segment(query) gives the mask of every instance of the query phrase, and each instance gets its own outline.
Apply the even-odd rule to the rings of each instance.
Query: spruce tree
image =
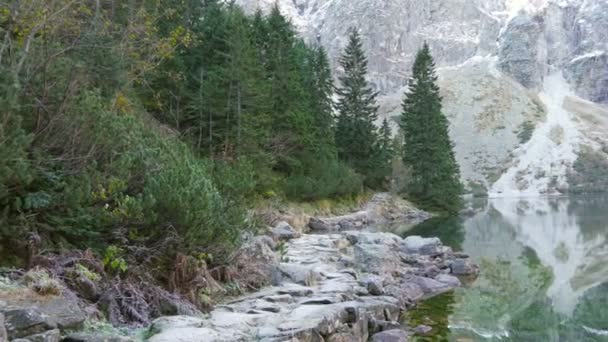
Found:
[[[378,137],[377,129],[374,124],[377,117],[377,110],[376,101],[377,93],[371,88],[366,79],[367,69],[367,60],[363,51],[361,39],[356,29],[351,29],[348,44],[343,55],[339,61],[344,73],[340,78],[341,87],[337,89],[338,98],[337,109],[338,113],[336,131],[336,143],[340,158],[346,161],[360,174],[367,175],[375,166],[370,163]]]
[[[460,195],[462,191],[459,169],[454,156],[453,145],[449,137],[449,122],[442,112],[442,108],[434,62],[426,42],[422,49],[418,52],[414,63],[412,76],[402,105],[401,126],[404,136],[403,160],[405,164],[411,168],[412,174],[408,192],[412,198],[428,208],[450,212],[457,211],[461,204]]]
[[[311,78],[309,86],[309,90],[311,95],[311,106],[313,122],[311,127],[314,131],[315,144],[314,148],[316,153],[323,158],[335,158],[336,154],[334,135],[334,116],[333,112],[334,106],[333,95],[335,91],[332,74],[327,55],[323,47],[317,47],[310,52],[309,61],[311,70],[310,74]]]

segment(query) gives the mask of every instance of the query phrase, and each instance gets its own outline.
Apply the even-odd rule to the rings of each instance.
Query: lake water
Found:
[[[473,202],[477,214],[464,218],[437,218],[416,226],[402,235],[439,236],[445,244],[470,254],[481,267],[480,276],[467,287],[431,300],[409,314],[410,324],[428,324],[434,328],[433,337],[417,339],[433,341],[608,341],[608,196],[516,199],[495,199]]]

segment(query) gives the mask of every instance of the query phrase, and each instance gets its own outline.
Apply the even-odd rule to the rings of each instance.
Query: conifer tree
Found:
[[[323,47],[320,46],[311,51],[309,59],[310,59],[311,74],[312,78],[309,85],[311,96],[311,107],[313,114],[313,127],[316,143],[315,149],[318,154],[325,158],[335,158],[336,150],[334,136],[334,117],[333,113],[334,105],[333,96],[335,89],[332,75],[327,55]]]
[[[461,203],[459,195],[462,191],[459,168],[454,156],[453,145],[449,137],[449,122],[442,112],[442,108],[434,62],[426,43],[417,54],[413,67],[412,77],[402,105],[401,126],[404,136],[403,160],[405,164],[411,168],[412,173],[408,193],[417,201],[428,208],[450,212],[457,211]]]
[[[351,29],[348,45],[339,61],[344,73],[339,79],[342,86],[337,89],[338,98],[337,109],[338,113],[336,131],[336,143],[340,158],[346,161],[359,173],[366,175],[375,167],[371,162],[370,158],[373,154],[378,137],[377,129],[374,124],[377,117],[376,92],[371,88],[366,79],[367,69],[367,60],[363,51],[361,39],[356,29]]]

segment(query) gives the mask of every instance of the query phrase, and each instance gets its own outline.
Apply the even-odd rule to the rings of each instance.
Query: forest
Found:
[[[149,303],[171,292],[181,293],[198,307],[206,305],[193,278],[185,279],[179,270],[205,265],[225,265],[246,232],[255,232],[262,227],[247,212],[255,202],[264,198],[304,201],[354,196],[366,190],[383,191],[390,187],[393,159],[401,160],[403,145],[387,120],[378,124],[377,92],[366,81],[367,66],[361,40],[355,28],[339,62],[344,72],[335,76],[323,47],[305,43],[276,5],[269,13],[246,14],[239,6],[217,0],[7,0],[0,2],[0,266],[29,268],[62,264],[68,256],[95,261],[76,270],[82,274],[98,269],[116,284],[112,289],[125,292],[134,284],[149,289],[137,301]],[[436,96],[433,105],[447,137],[447,122],[441,118],[438,90],[431,86],[436,79],[427,48],[427,60],[419,65],[423,96]],[[454,181],[448,202],[453,203],[460,190],[452,154],[448,154],[443,170],[452,176],[432,179],[442,186]],[[108,305],[117,323],[149,321],[113,302]],[[424,188],[420,202],[435,208],[451,210],[456,207],[423,196],[443,196],[443,191]],[[78,288],[77,278],[61,268],[60,276],[73,279],[72,285]],[[448,138],[433,146],[443,150],[452,148]],[[410,103],[404,103],[404,118],[415,111]],[[427,182],[428,162],[418,181]]]

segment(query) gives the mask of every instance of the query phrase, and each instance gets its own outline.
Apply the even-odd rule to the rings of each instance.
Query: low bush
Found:
[[[336,160],[320,160],[316,161],[311,160],[304,162],[304,164],[302,172],[286,177],[285,192],[289,199],[308,201],[323,198],[335,197],[351,195],[358,193],[362,191],[362,177],[357,174],[351,169],[344,164]]]

